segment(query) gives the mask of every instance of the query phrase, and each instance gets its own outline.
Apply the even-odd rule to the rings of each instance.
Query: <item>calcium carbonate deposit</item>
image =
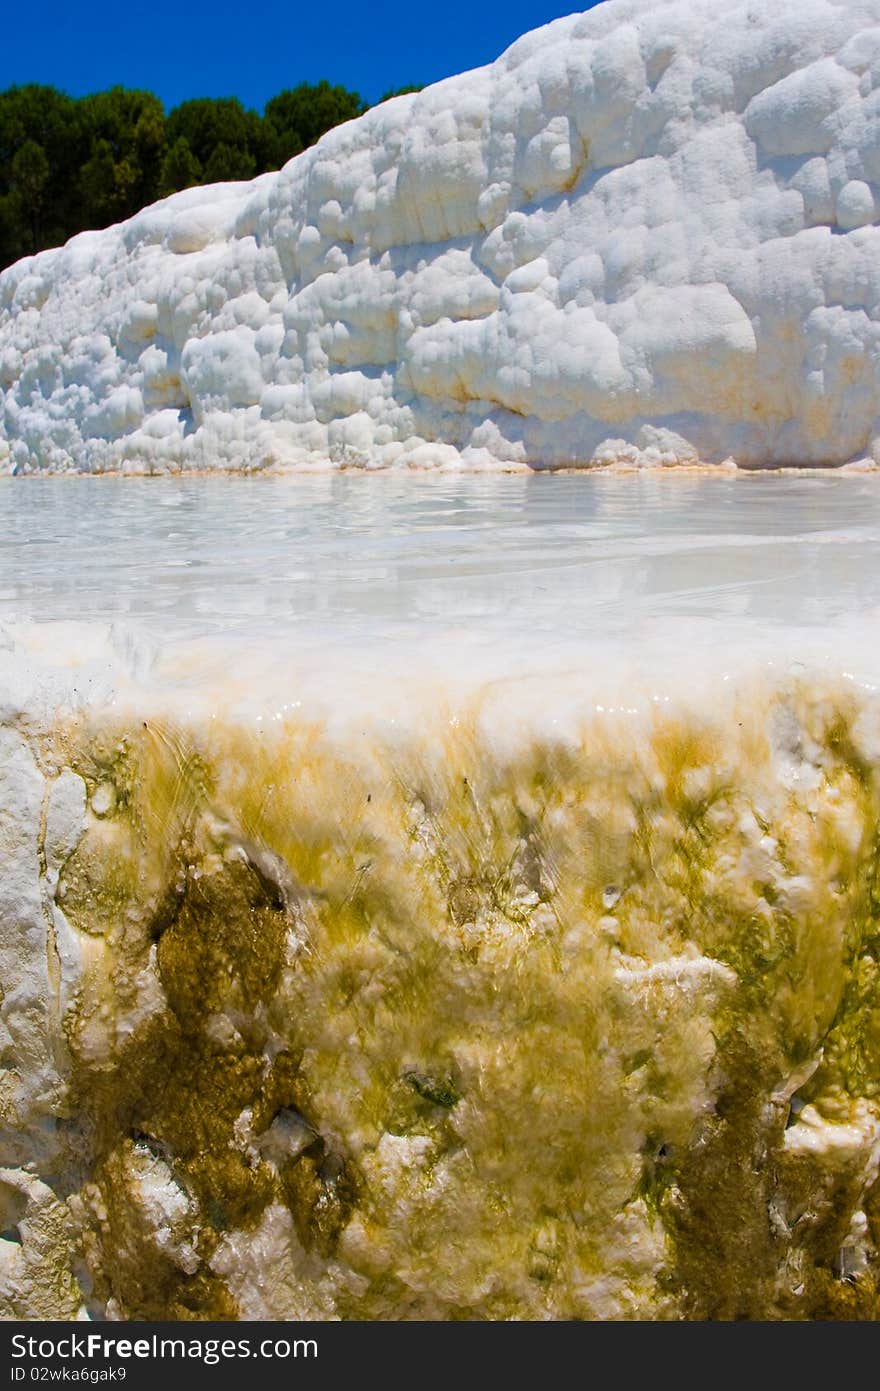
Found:
[[[62,249],[21,261],[0,278],[0,456],[10,470],[153,470],[311,465],[538,466],[735,460],[740,465],[834,464],[880,458],[880,231],[880,0],[612,0],[583,15],[562,19],[519,40],[496,64],[389,102],[329,134],[276,175],[181,193],[106,231],[83,233]]]

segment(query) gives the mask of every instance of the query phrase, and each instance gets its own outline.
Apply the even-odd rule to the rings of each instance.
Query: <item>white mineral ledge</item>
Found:
[[[0,276],[0,454],[8,471],[152,471],[336,465],[495,468],[736,461],[745,466],[870,463],[878,457],[880,287],[877,81],[880,68],[880,0],[738,0],[720,10],[716,0],[611,0],[524,36],[492,65],[385,103],[330,133],[275,175],[181,192],[117,226],[76,236],[66,247],[23,260]]]

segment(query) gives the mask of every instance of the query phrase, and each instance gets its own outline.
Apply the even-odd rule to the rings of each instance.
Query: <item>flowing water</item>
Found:
[[[274,639],[320,628],[328,640],[368,630],[372,640],[407,627],[421,637],[459,622],[508,639],[555,642],[561,637],[627,637],[647,623],[669,617],[719,620],[718,636],[730,622],[833,624],[880,603],[880,499],[874,479],[826,475],[652,476],[357,476],[333,474],[301,477],[145,479],[59,478],[4,480],[0,486],[0,615],[15,619],[130,619],[164,636],[247,631]]]

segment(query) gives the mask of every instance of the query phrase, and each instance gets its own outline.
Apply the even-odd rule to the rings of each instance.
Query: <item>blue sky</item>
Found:
[[[326,77],[358,91],[370,102],[390,88],[410,83],[427,83],[492,60],[519,35],[551,19],[587,7],[586,0],[489,0],[446,0],[429,6],[417,0],[347,0],[295,5],[286,0],[152,0],[148,6],[114,0],[47,0],[34,7],[18,3],[7,8],[0,45],[0,88],[27,82],[49,83],[77,96],[116,84],[153,90],[169,108],[189,96],[236,96],[257,109],[282,88]]]

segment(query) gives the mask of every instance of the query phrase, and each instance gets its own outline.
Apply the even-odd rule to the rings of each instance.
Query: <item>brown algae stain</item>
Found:
[[[586,722],[577,742],[534,738],[506,756],[488,753],[477,709],[440,739],[341,751],[318,725],[289,723],[262,737],[228,724],[197,733],[175,726],[81,727],[68,733],[70,765],[93,787],[113,785],[112,811],[93,816],[63,873],[65,914],[80,934],[96,942],[66,1027],[72,1053],[83,1250],[98,1296],[126,1317],[235,1318],[242,1312],[212,1262],[221,1241],[253,1239],[279,1203],[291,1216],[298,1284],[321,1286],[341,1317],[577,1317],[751,1318],[876,1317],[878,1073],[878,775],[858,733],[863,703],[851,690],[797,684],[711,719],[657,713],[634,733],[615,719]],[[800,781],[783,770],[767,716],[781,702],[799,732]],[[807,1064],[808,1079],[790,1098],[785,1082]],[[807,1121],[828,1144],[805,1142]]]

